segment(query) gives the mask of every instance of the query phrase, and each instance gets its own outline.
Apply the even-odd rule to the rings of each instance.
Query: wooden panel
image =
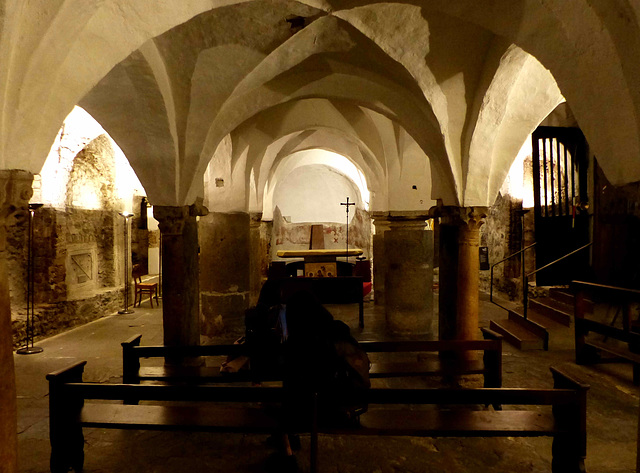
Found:
[[[386,410],[372,410],[362,415],[361,420],[362,430],[357,434],[364,435],[400,435],[423,436],[475,436],[479,437],[492,436],[532,436],[547,435],[557,430],[553,417],[550,413],[543,413],[535,411],[493,411],[453,410]]]
[[[362,347],[367,353],[374,352],[429,352],[452,351],[485,350],[501,350],[501,340],[438,340],[416,341],[372,341],[364,340],[359,342]]]
[[[563,429],[555,424],[552,413],[535,411],[477,411],[466,409],[442,410],[373,409],[361,415],[359,427],[334,427],[327,425],[319,425],[319,432],[358,435],[439,436],[531,436],[548,435]],[[88,404],[82,409],[81,422],[85,427],[128,429],[198,431],[252,433],[271,433],[279,427],[278,411],[259,408],[172,406]],[[298,426],[304,431],[304,426]]]
[[[280,402],[284,397],[284,393],[281,387],[246,387],[211,385],[152,385],[88,383],[69,383],[56,388],[67,396],[88,399],[118,400],[131,399],[161,401],[192,401],[215,402]]]
[[[235,382],[250,381],[255,378],[248,370],[228,373],[224,372],[220,372],[220,367],[202,367],[180,366],[171,367],[166,366],[164,367],[142,367],[139,371],[139,376],[141,379],[154,380],[160,380],[169,382],[184,381],[190,381],[198,383],[216,383]]]
[[[89,403],[84,406],[81,415],[81,423],[87,427],[106,427],[120,429],[175,430],[186,431],[238,432],[242,433],[251,432],[273,433],[279,424],[276,410],[271,411],[261,408],[218,406],[171,406],[94,404]]]
[[[625,349],[616,347],[606,343],[602,342],[588,340],[584,343],[587,345],[615,356],[636,363],[640,363],[640,354],[635,354]],[[605,362],[607,359],[602,359],[598,362]]]
[[[369,372],[370,378],[382,378],[412,376],[441,376],[445,374],[481,374],[485,372],[484,363],[480,361],[468,362],[463,364],[438,361],[414,362],[382,362],[372,363]]]

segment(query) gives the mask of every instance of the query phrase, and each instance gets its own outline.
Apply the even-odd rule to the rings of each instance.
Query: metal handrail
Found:
[[[523,314],[525,319],[527,319],[528,306],[528,285],[529,277],[544,269],[545,269],[567,258],[572,255],[589,247],[592,246],[593,242],[587,244],[541,267],[536,269],[529,273],[524,276],[524,286],[527,290],[524,291],[523,296]]]
[[[494,268],[495,266],[504,262],[522,253],[531,248],[537,244],[535,241],[534,243],[518,251],[495,263],[491,267],[490,272],[491,270],[490,277],[490,302],[508,311],[509,309],[494,301],[493,300],[493,280]],[[523,276],[524,274],[524,260],[523,262]]]

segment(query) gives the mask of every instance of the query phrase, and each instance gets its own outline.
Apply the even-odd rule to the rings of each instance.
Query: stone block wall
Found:
[[[35,212],[33,222],[34,316],[35,335],[48,335],[69,327],[86,322],[114,312],[122,307],[123,277],[122,270],[124,255],[122,218],[113,210],[68,209],[64,210],[43,207]],[[26,321],[27,295],[27,246],[26,242],[27,226],[23,221],[20,228],[11,229],[14,235],[24,234],[24,251],[12,251],[10,270],[12,284],[11,301],[15,344],[20,345],[24,339],[24,326]]]
[[[522,209],[522,200],[501,192],[498,196],[495,203],[490,209],[485,224],[481,228],[481,246],[488,247],[490,266],[520,250],[523,236],[522,218],[519,213]],[[516,256],[494,267],[494,274],[493,278],[494,292],[511,300],[519,300],[522,296],[522,270],[520,256]],[[524,216],[524,245],[528,247],[533,241],[533,212],[532,210]],[[480,277],[480,289],[484,292],[490,292],[491,276],[490,270],[481,270]],[[525,257],[526,273],[530,272],[535,266],[535,247],[526,251]]]
[[[75,157],[55,156],[58,171],[63,168],[68,171],[47,174],[47,187],[56,186],[64,196],[63,201],[48,204],[36,210],[33,217],[34,331],[36,336],[52,334],[115,312],[123,307],[124,269],[124,218],[117,213],[123,208],[123,201],[116,191],[116,166],[113,149],[107,136],[102,134],[87,144]],[[8,262],[14,346],[24,345],[27,304],[28,219],[24,216],[8,229]],[[146,264],[149,232],[139,224],[141,220],[142,196],[131,196],[134,213],[130,231],[132,253]]]

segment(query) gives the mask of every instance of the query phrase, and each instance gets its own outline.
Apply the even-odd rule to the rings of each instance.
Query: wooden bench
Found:
[[[298,417],[303,420],[290,431],[310,434],[310,472],[317,472],[318,434],[444,437],[524,437],[553,436],[552,469],[554,473],[584,473],[584,460],[586,456],[586,400],[587,386],[552,367],[554,389],[517,389],[495,388],[463,389],[385,389],[373,388],[368,391],[369,410],[361,415],[359,426],[339,427],[319,423],[315,407]],[[67,472],[70,467],[81,472],[84,461],[84,446],[83,427],[148,430],[224,432],[266,434],[281,431],[278,404],[283,398],[283,389],[278,387],[242,387],[211,385],[143,385],[87,383],[82,381],[85,361],[47,375],[49,383],[51,460],[51,473]],[[497,403],[502,405],[539,406],[532,410],[484,410],[479,406]],[[122,402],[130,398],[141,399],[141,404],[127,405]],[[425,405],[437,405],[436,409],[420,409]],[[180,405],[172,405],[166,401],[179,401]],[[106,404],[104,400],[120,402]]]
[[[502,387],[502,336],[488,329],[482,329],[485,340],[455,341],[359,341],[360,345],[366,353],[403,353],[416,352],[415,361],[376,361],[370,365],[370,378],[382,378],[416,376],[452,376],[474,374],[483,374],[485,387]],[[277,372],[267,373],[254,373],[248,370],[231,373],[221,372],[220,366],[141,366],[140,360],[144,358],[186,358],[232,356],[250,356],[249,349],[246,345],[211,345],[180,347],[156,346],[140,346],[142,335],[138,334],[121,344],[123,351],[123,383],[137,384],[143,381],[160,381],[172,383],[222,383],[244,381],[271,381],[278,380],[279,376]],[[470,351],[481,351],[483,355],[476,360],[466,360],[462,354]],[[446,353],[452,354],[452,357],[440,357]],[[427,354],[435,355],[430,359],[426,358]]]
[[[630,362],[633,366],[633,381],[634,385],[640,385],[640,333],[633,331],[633,323],[631,316],[630,303],[640,301],[640,291],[590,283],[575,281],[570,285],[575,295],[575,349],[576,363],[584,365],[597,363]],[[587,299],[588,296],[604,302],[622,306],[622,329],[586,318],[587,308],[594,304]],[[589,336],[590,332],[604,336],[604,340],[597,340]],[[617,340],[626,344],[626,346],[609,343],[606,339]]]

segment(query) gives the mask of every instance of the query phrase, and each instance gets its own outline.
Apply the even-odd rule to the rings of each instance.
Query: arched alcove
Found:
[[[281,161],[265,191],[263,220],[273,220],[272,258],[277,259],[277,251],[288,249],[309,249],[311,225],[322,225],[323,229],[325,248],[345,248],[347,244],[347,220],[346,205],[347,199],[355,205],[349,207],[349,246],[361,248],[368,256],[371,238],[371,224],[369,216],[369,193],[364,175],[348,158],[326,150],[314,149],[295,153]]]

